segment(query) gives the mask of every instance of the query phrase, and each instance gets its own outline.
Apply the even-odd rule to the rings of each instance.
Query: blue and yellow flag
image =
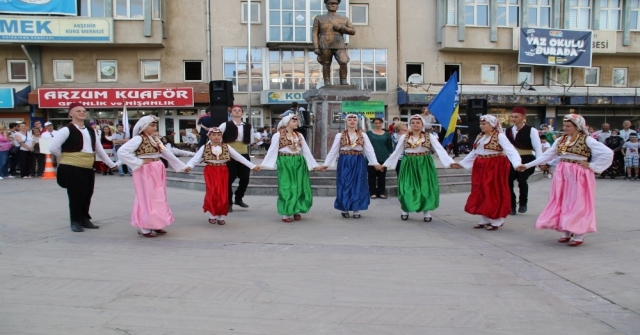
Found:
[[[445,146],[452,142],[453,136],[456,130],[456,126],[458,118],[459,108],[459,95],[458,76],[456,71],[453,74],[432,101],[428,107],[430,111],[441,125],[446,128],[446,134],[442,144]]]

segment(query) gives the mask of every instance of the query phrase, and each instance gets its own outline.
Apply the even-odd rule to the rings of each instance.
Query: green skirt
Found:
[[[305,158],[300,154],[295,156],[279,156],[277,159],[278,193],[277,207],[279,215],[293,215],[301,213],[307,213],[313,204],[313,199],[308,167]]]
[[[403,212],[421,212],[433,210],[439,207],[439,187],[437,174],[434,162],[430,155],[418,156],[405,155],[402,160],[402,165],[398,179],[398,197]]]

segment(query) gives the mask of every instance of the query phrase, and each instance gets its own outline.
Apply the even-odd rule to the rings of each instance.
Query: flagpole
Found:
[[[252,14],[251,5],[252,4],[251,0],[247,0],[247,32],[248,30],[247,37],[247,43],[248,47],[247,61],[248,81],[247,96],[247,112],[248,114],[247,121],[251,123],[251,117],[252,113],[251,108],[252,108],[251,104],[252,84],[252,72],[251,49],[251,23],[252,19],[251,12]]]

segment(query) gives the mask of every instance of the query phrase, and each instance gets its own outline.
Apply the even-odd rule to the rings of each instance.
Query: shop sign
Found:
[[[261,94],[261,104],[289,104],[295,102],[306,104],[307,103],[303,96],[305,91],[263,91]]]
[[[194,91],[190,86],[185,88],[143,88],[139,89],[135,88],[70,88],[54,89],[42,88],[38,89],[38,103],[40,108],[63,108],[74,102],[79,102],[84,104],[88,108],[115,108],[127,106],[128,107],[194,107]]]
[[[14,108],[14,89],[12,88],[0,88],[0,108]]]
[[[114,34],[113,31],[113,18],[89,18],[83,17],[79,18],[22,16],[0,16],[0,42],[17,42],[26,43],[30,42],[47,43],[112,43]]]
[[[593,32],[593,36],[592,47],[593,53],[615,53],[616,49],[617,31],[609,31],[597,30]]]
[[[583,31],[559,29],[529,28],[521,28],[518,64],[525,64],[555,66],[578,67],[590,68],[592,63],[592,31]]]
[[[76,1],[62,0],[2,0],[0,3],[0,13],[28,14],[65,15],[70,15],[74,16],[77,15]]]
[[[368,118],[385,118],[385,101],[342,101],[342,112],[344,117],[348,114],[353,114],[362,115]]]

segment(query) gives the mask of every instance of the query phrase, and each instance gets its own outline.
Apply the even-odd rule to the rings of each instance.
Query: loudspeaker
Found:
[[[210,113],[211,123],[214,127],[218,127],[222,124],[228,121],[228,107],[225,105],[216,104],[218,105],[211,105],[210,108]]]
[[[232,106],[234,101],[233,90],[233,83],[230,81],[219,80],[215,81],[211,81],[209,85],[210,105],[217,105]]]
[[[468,99],[467,108],[467,119],[469,122],[474,121],[478,121],[481,116],[487,114],[487,99]]]

